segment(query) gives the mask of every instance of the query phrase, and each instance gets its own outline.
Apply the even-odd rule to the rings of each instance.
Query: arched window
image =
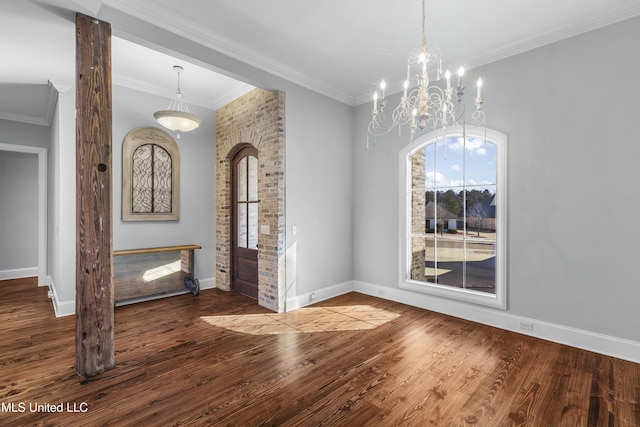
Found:
[[[506,136],[484,128],[470,131],[459,128],[449,129],[446,137],[433,133],[424,136],[401,152],[401,170],[404,175],[403,209],[401,237],[402,244],[401,287],[476,303],[506,308]]]
[[[151,220],[179,220],[179,152],[178,147],[172,137],[162,130],[155,128],[140,128],[132,131],[126,136],[123,146],[123,191],[122,196],[123,220],[128,221]]]

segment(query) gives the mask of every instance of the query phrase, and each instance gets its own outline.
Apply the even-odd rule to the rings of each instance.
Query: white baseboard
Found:
[[[552,323],[515,315],[475,305],[463,304],[397,288],[391,288],[362,282],[354,281],[354,291],[373,296],[448,315],[503,329],[578,348],[638,363],[640,363],[640,342],[633,341]],[[521,323],[532,324],[532,330],[528,331],[521,329]]]
[[[20,268],[16,269],[0,270],[0,280],[6,280],[39,276],[39,271],[38,267],[30,267],[28,268]]]
[[[75,300],[69,301],[60,301],[57,294],[54,283],[50,275],[47,278],[50,295],[53,305],[54,310],[56,317],[60,317],[67,316],[75,314]],[[200,286],[200,290],[215,288],[215,278],[208,278],[204,279],[198,279]]]
[[[386,287],[358,281],[348,281],[286,299],[285,311],[294,310],[353,291],[460,318],[479,323],[594,352],[630,361],[640,364],[640,342],[633,341],[552,323],[506,313],[500,310],[494,310],[485,307],[459,303],[455,301],[431,297],[431,296],[397,288]],[[75,301],[59,301],[52,280],[48,278],[54,309],[57,317],[75,314]],[[215,278],[199,279],[201,290],[215,288]],[[526,331],[520,328],[522,322],[533,325],[533,331]]]
[[[49,289],[49,296],[52,301],[54,310],[56,317],[60,317],[67,316],[75,314],[75,299],[71,301],[60,301],[57,294],[56,290],[55,285],[51,276],[47,276],[48,285]]]
[[[216,287],[215,280],[214,276],[210,278],[201,279],[199,277],[198,279],[200,290],[217,288]]]
[[[285,309],[286,312],[300,308],[350,292],[354,291],[354,282],[350,281],[334,285],[311,292],[287,299]]]

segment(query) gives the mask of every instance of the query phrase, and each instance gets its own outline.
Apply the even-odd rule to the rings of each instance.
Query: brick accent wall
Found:
[[[284,311],[285,285],[285,254],[286,248],[285,235],[286,231],[285,216],[285,93],[278,91],[267,91],[260,89],[254,90],[221,108],[216,113],[216,287],[223,290],[230,290],[232,269],[231,260],[231,231],[232,227],[231,186],[231,159],[243,146],[252,145],[258,150],[258,193],[260,202],[258,218],[259,226],[258,249],[258,304],[277,312]]]
[[[424,191],[412,191],[411,199],[412,219],[411,227],[412,233],[417,233],[422,234],[425,232],[426,220],[425,205],[426,199]],[[412,248],[411,273],[411,279],[426,282],[425,271],[425,239],[419,238],[413,238],[411,242]],[[425,154],[423,149],[414,154],[411,159],[412,188],[425,188]]]

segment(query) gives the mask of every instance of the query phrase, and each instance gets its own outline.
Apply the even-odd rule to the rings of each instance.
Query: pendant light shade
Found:
[[[201,124],[201,118],[192,113],[176,110],[161,110],[154,113],[154,116],[159,124],[170,130],[181,132],[187,132],[195,129]]]
[[[155,118],[159,124],[168,129],[178,132],[178,139],[180,132],[187,132],[196,129],[201,123],[201,118],[190,112],[187,104],[182,99],[182,95],[180,87],[180,75],[184,68],[177,65],[173,67],[178,76],[178,84],[177,91],[171,101],[169,107],[165,110],[161,110],[154,113]]]

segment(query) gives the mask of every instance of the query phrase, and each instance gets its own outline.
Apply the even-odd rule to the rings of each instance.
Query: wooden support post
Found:
[[[112,176],[111,51],[111,24],[77,13],[76,20],[76,189],[77,194],[76,221],[76,371],[80,376],[88,377],[114,367],[114,305],[112,255]]]

